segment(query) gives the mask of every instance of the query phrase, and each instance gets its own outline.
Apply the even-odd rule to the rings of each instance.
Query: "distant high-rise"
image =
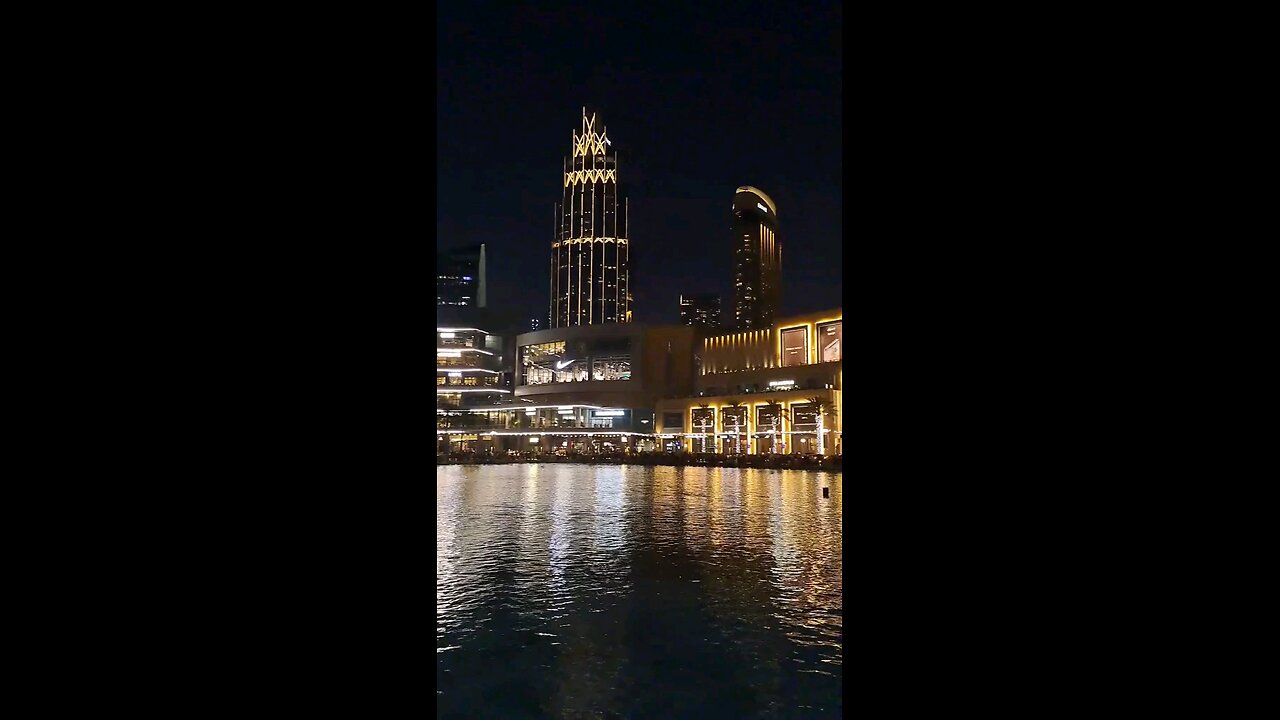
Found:
[[[749,185],[737,188],[733,203],[733,242],[734,326],[737,331],[771,328],[780,303],[781,247],[777,237],[778,227],[776,204],[762,191]]]
[[[481,307],[487,307],[486,294],[487,293],[485,243],[437,252],[437,305],[451,305]]]
[[[680,312],[681,324],[701,327],[709,330],[720,327],[721,300],[718,295],[710,294],[680,295]]]
[[[631,322],[633,295],[629,283],[629,239],[626,201],[618,191],[618,159],[605,128],[596,133],[596,114],[588,118],[584,107],[581,131],[572,134],[572,158],[563,164],[563,201],[557,204],[550,274],[550,295],[549,328],[594,324]]]
[[[530,319],[530,332],[539,330],[540,324],[540,320],[536,317]]]

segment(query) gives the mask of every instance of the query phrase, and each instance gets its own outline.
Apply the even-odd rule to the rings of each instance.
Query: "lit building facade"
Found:
[[[778,237],[777,206],[762,190],[749,186],[738,187],[733,200],[733,264],[734,310],[733,327],[740,332],[772,328],[780,302],[781,246]]]
[[[650,414],[659,397],[692,392],[694,387],[693,354],[695,336],[692,328],[683,326],[653,326],[633,324],[612,324],[599,326],[552,329],[519,335],[516,339],[514,395],[521,402],[551,405],[578,403],[613,408],[629,408],[637,413]],[[630,429],[652,432],[652,425]]]
[[[483,452],[550,452],[658,449],[653,409],[660,398],[673,395],[686,396],[693,393],[695,377],[692,360],[695,337],[694,328],[683,326],[654,326],[615,324],[561,328],[521,334],[515,338],[514,398],[499,405],[472,408],[469,419],[480,417],[482,427],[451,427],[447,415],[437,421],[439,443]]]
[[[654,412],[659,436],[690,451],[744,454],[789,453],[836,455],[843,452],[842,417],[842,378],[843,356],[842,311],[838,309],[777,320],[771,327],[709,336],[700,341],[698,350],[701,358],[693,397],[661,399]]]
[[[437,252],[437,306],[486,307],[487,284],[486,279],[486,244],[475,245]]]
[[[721,319],[721,301],[719,296],[712,294],[697,294],[693,295],[681,295],[679,300],[681,324],[693,326],[712,333],[720,327]]]
[[[510,359],[504,355],[503,337],[476,327],[436,327],[436,385],[437,409],[461,409],[494,404],[510,398],[512,391],[509,385],[509,373],[505,372],[504,361]]]
[[[596,115],[588,118],[584,107],[581,131],[572,134],[572,156],[563,166],[563,197],[555,207],[556,222],[550,269],[550,308],[548,329],[574,326],[630,322],[632,318],[632,293],[629,280],[629,242],[627,200],[620,195],[618,181],[618,156],[602,125],[597,132]]]

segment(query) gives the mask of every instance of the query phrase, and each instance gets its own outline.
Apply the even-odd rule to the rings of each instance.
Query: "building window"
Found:
[[[781,361],[781,366],[785,367],[808,364],[807,332],[808,328],[804,327],[783,330],[781,335],[782,345],[781,350],[782,354]]]
[[[631,379],[630,338],[606,338],[584,343],[575,342],[572,349],[563,341],[524,346],[520,348],[521,385],[593,381],[623,381]]]
[[[606,356],[592,359],[592,380],[629,380],[631,376],[630,356]]]
[[[523,346],[520,348],[521,366],[521,384],[534,385],[556,382],[557,366],[564,368],[562,364],[565,353],[565,341],[554,342]]]
[[[811,432],[815,430],[817,425],[817,417],[816,406],[808,403],[800,404],[794,403],[790,405],[793,430],[797,432]]]
[[[833,362],[842,360],[842,321],[836,321],[817,326],[817,346],[819,357],[819,362]]]
[[[748,430],[748,409],[744,407],[721,409],[721,431],[734,434],[724,439],[722,446],[726,453],[746,453],[749,447]]]

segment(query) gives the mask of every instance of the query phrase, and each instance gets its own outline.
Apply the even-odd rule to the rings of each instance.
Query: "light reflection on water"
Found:
[[[841,475],[787,470],[566,465],[506,465],[437,467],[437,710],[446,717],[736,717],[839,717],[842,672]],[[821,498],[821,487],[830,486],[830,499]]]

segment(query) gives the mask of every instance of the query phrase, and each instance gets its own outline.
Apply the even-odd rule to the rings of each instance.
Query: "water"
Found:
[[[437,472],[437,711],[445,718],[832,718],[841,716],[842,644],[842,576],[841,474],[785,470],[567,465],[439,466]],[[821,487],[830,486],[830,499],[822,499]]]

